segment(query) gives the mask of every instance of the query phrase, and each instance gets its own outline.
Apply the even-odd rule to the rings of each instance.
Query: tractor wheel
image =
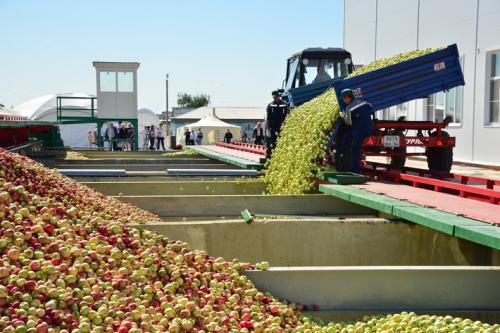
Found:
[[[428,170],[433,171],[444,172],[449,173],[451,169],[453,162],[453,147],[444,147],[440,148],[436,147],[432,147],[427,149],[427,158]],[[449,137],[448,133],[442,130],[442,137]],[[430,136],[436,136],[438,132],[433,132]]]
[[[406,156],[402,155],[404,156],[388,156],[387,159],[387,163],[390,165],[391,169],[401,170],[405,165],[406,160]],[[390,151],[402,154],[406,154],[406,147],[398,147],[390,150]]]

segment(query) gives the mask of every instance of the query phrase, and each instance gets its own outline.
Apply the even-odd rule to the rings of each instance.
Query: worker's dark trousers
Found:
[[[342,135],[340,140],[336,143],[335,152],[335,158],[338,160],[343,153],[344,153],[346,149],[350,148],[350,145],[352,141],[352,131],[353,130],[349,129]]]
[[[161,142],[162,149],[165,150],[164,141],[164,137],[158,137],[156,144],[156,149],[159,150],[160,150],[160,144]]]
[[[271,136],[266,138],[268,139],[266,141],[267,146],[266,153],[266,157],[269,158],[271,157],[272,151],[276,146],[276,144],[278,137],[279,134],[277,130],[271,129],[270,132],[271,132]]]
[[[369,137],[372,132],[372,126],[366,126],[362,131],[356,130],[352,130],[352,150],[351,159],[352,157],[351,164],[351,172],[357,173],[361,173],[361,164],[360,166],[361,158],[361,147],[366,138]]]
[[[371,127],[366,130],[362,131],[353,130],[351,129],[344,134],[339,142],[336,147],[336,155],[337,159],[346,149],[351,149],[351,172],[359,174],[361,172],[360,167],[361,153],[361,149],[363,142],[372,132]]]

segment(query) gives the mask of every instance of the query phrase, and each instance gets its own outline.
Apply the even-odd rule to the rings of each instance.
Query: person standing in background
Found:
[[[155,146],[154,148],[155,142],[155,126],[153,125],[151,125],[149,129],[149,140],[150,144],[149,149],[151,150],[155,150]]]
[[[201,128],[199,128],[197,133],[196,136],[196,143],[197,145],[201,145],[202,143],[203,138],[203,134]]]
[[[143,131],[141,133],[143,138],[142,149],[142,150],[146,150],[148,149],[149,139],[149,127],[147,126],[145,126]]]
[[[185,146],[191,145],[190,144],[190,130],[186,128],[185,133],[184,131],[185,141]]]
[[[245,130],[244,129],[242,133],[242,137],[241,139],[243,143],[247,143],[248,139],[248,136]]]
[[[128,135],[127,130],[125,126],[122,122],[119,128],[118,138],[120,139],[119,144],[120,150],[122,150],[126,151],[128,148],[128,142],[124,140],[126,140]]]
[[[89,148],[93,148],[94,147],[96,143],[96,139],[93,132],[89,130],[88,135]]]
[[[159,150],[160,150],[160,143],[161,145],[163,150],[165,150],[164,141],[164,125],[162,122],[158,128],[157,127],[156,134],[157,141],[156,144],[156,149]]]
[[[260,122],[257,122],[256,126],[253,131],[252,137],[255,145],[261,145],[263,144],[264,136],[264,131]]]
[[[231,143],[231,141],[233,137],[233,135],[229,129],[228,129],[226,133],[225,132],[224,141],[226,143]]]
[[[135,129],[131,123],[129,123],[127,127],[126,135],[127,141],[127,143],[129,151],[131,151],[135,148],[134,147]]]
[[[99,148],[99,137],[97,133],[97,130],[94,130],[93,133],[94,138],[95,142],[96,148]]]
[[[116,128],[113,124],[112,122],[109,122],[105,132],[105,139],[107,139],[109,143],[109,150],[117,151],[118,149],[118,147],[116,141],[117,136],[118,132]]]
[[[191,145],[195,145],[196,134],[195,133],[194,129],[192,129],[190,133],[189,144]]]

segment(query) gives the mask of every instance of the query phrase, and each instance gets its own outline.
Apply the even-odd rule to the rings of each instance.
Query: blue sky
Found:
[[[329,47],[342,46],[343,0],[287,1],[270,0],[234,1],[225,0],[143,1],[88,0],[82,1],[58,0],[0,0],[0,102],[9,107],[44,94],[71,92],[95,93],[95,74],[91,61],[137,61],[141,63],[138,74],[139,107],[148,107],[159,113],[165,106],[164,81],[165,73],[170,73],[170,106],[175,105],[177,92],[208,93],[211,97],[213,106],[262,106],[270,100],[270,91],[281,86],[285,73],[285,61],[293,53],[307,47]]]

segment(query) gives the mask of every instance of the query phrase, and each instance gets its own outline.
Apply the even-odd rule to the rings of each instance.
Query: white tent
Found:
[[[230,130],[233,135],[233,139],[241,137],[241,128],[237,126],[227,123],[221,120],[212,114],[194,123],[177,128],[176,133],[176,140],[177,144],[185,144],[185,138],[184,134],[186,129],[193,130],[197,133],[200,128],[204,136],[203,137],[202,144],[212,144],[218,141],[223,141],[225,133]]]
[[[57,96],[72,97],[90,97],[93,95],[78,93],[67,93],[63,94],[57,94],[45,95],[28,101],[17,106],[13,110],[16,114],[28,117],[29,120],[50,121],[57,122],[57,108],[56,106]],[[96,130],[96,124],[89,123],[87,124],[65,124],[59,126],[64,145],[76,148],[88,148],[89,144],[87,138],[88,132]],[[143,108],[138,111],[139,141],[139,147],[141,147],[143,138],[141,135],[145,126],[155,125],[159,126],[159,117],[150,109]],[[65,111],[65,115],[88,117],[88,111],[82,110],[90,108],[90,99],[68,99],[64,101],[64,107],[74,109],[70,111]]]

